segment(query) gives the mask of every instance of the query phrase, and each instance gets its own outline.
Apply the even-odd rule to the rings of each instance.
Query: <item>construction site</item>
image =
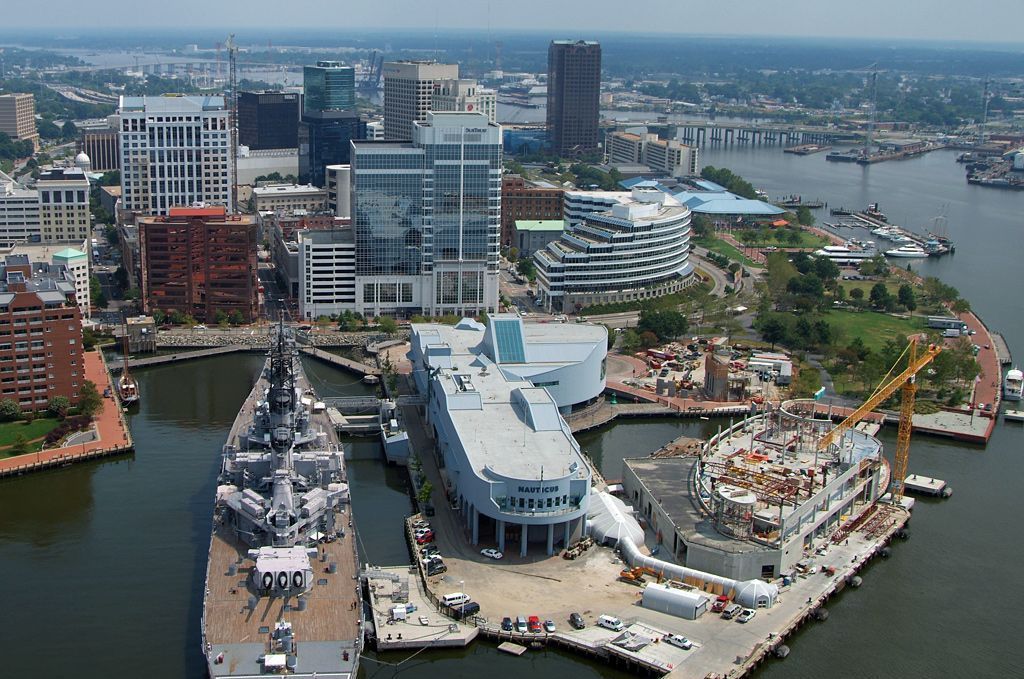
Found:
[[[592,490],[585,537],[555,557],[485,556],[466,544],[466,536],[444,506],[431,521],[446,568],[429,574],[426,559],[415,567],[427,599],[436,602],[456,592],[474,602],[479,612],[464,621],[517,655],[531,647],[560,646],[644,674],[696,677],[742,677],[770,657],[784,658],[790,651],[786,639],[806,622],[827,619],[826,603],[835,593],[861,584],[860,570],[873,558],[890,556],[889,541],[904,536],[913,501],[902,493],[924,482],[907,473],[916,375],[942,351],[933,344],[920,352],[914,339],[876,392],[857,409],[839,411],[807,398],[764,407],[703,441],[680,439],[643,458],[625,459],[621,485],[597,479]],[[900,427],[892,464],[875,436],[882,418],[872,411],[894,396],[900,397]],[[507,621],[528,618],[551,621],[551,627],[520,630]],[[428,615],[445,613],[437,602]]]

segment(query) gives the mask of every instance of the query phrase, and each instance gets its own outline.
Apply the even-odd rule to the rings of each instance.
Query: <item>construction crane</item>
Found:
[[[225,44],[228,53],[229,65],[229,86],[230,98],[229,103],[229,142],[231,146],[230,154],[231,158],[230,168],[231,172],[232,192],[231,203],[228,207],[233,212],[237,212],[238,196],[238,172],[237,168],[238,158],[238,93],[237,70],[237,46],[234,40],[234,34],[229,34]]]
[[[825,451],[878,406],[902,387],[902,394],[897,442],[891,481],[891,499],[894,504],[899,502],[902,497],[907,471],[914,405],[917,388],[916,375],[936,358],[942,350],[941,344],[930,344],[922,355],[918,356],[918,339],[915,335],[911,340],[900,359],[907,355],[907,365],[905,369],[886,383],[883,377],[883,382],[867,400],[844,420],[824,436],[818,443],[818,451]],[[897,360],[889,374],[894,370],[901,360]]]

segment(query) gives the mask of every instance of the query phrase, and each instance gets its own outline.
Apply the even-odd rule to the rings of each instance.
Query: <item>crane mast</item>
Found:
[[[907,469],[915,400],[917,388],[916,375],[933,360],[943,350],[940,345],[933,344],[928,346],[922,355],[918,356],[917,350],[918,338],[914,336],[905,351],[908,357],[907,367],[896,376],[879,387],[874,394],[838,425],[823,436],[818,445],[819,451],[826,451],[832,445],[836,444],[843,434],[861,421],[878,406],[895,393],[898,389],[902,389],[899,425],[891,483],[891,499],[896,504],[902,498]]]

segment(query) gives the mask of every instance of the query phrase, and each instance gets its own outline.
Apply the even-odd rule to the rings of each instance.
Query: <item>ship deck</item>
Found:
[[[350,503],[339,508],[336,524],[344,535],[330,542],[317,544],[318,556],[313,564],[314,586],[304,597],[304,606],[301,610],[297,597],[259,596],[253,609],[249,598],[258,596],[246,585],[255,562],[247,558],[248,547],[215,517],[210,545],[204,606],[203,633],[204,648],[211,677],[254,677],[267,675],[262,658],[271,652],[271,634],[277,621],[291,623],[295,641],[295,670],[288,673],[292,677],[317,677],[321,679],[346,679],[355,676],[361,647],[362,633],[362,611],[355,526]],[[243,404],[227,438],[227,443],[246,450],[247,442],[238,438],[246,434],[254,409],[268,385],[263,371]],[[338,445],[337,436],[325,414],[317,413],[312,418],[313,426],[326,432],[330,445]],[[296,386],[306,391],[310,386],[301,368],[296,375]]]

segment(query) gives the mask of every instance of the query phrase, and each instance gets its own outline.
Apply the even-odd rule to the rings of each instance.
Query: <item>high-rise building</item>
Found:
[[[90,186],[88,178],[80,168],[56,167],[42,171],[37,181],[36,189],[39,193],[40,211],[40,229],[41,241],[49,243],[62,242],[81,242],[91,237]]]
[[[90,271],[88,251],[89,247],[88,241],[81,242],[62,244],[41,244],[37,243],[17,244],[4,254],[9,255],[26,255],[32,263],[48,263],[58,268],[65,266],[75,287],[76,299],[82,318],[91,317],[90,282]]]
[[[299,127],[299,180],[320,187],[326,186],[325,165],[347,164],[350,159],[350,142],[366,138],[366,121],[355,112],[354,69],[336,62],[320,62],[315,66],[304,67],[304,97],[302,118]]]
[[[475,111],[484,113],[492,123],[496,122],[497,93],[493,90],[480,87],[475,79],[445,79],[435,81],[432,102],[432,111]]]
[[[303,70],[303,86],[304,94],[303,113],[337,110],[352,111],[355,107],[355,73],[354,68],[335,61],[320,61],[314,66],[305,66]]]
[[[35,118],[34,95],[25,93],[0,94],[0,132],[5,132],[12,140],[30,140],[38,147],[39,137],[36,127]]]
[[[189,205],[200,202],[233,207],[232,167],[235,157],[230,140],[229,113],[222,96],[122,96],[119,103],[122,206],[124,210],[154,215],[166,215],[172,207]]]
[[[411,140],[413,136],[413,122],[424,121],[432,107],[435,81],[458,79],[458,64],[443,64],[431,61],[399,61],[384,63],[382,69],[384,84],[384,132],[386,140]]]
[[[147,314],[159,309],[165,312],[176,310],[202,321],[215,321],[219,310],[229,316],[236,311],[246,323],[257,318],[257,237],[256,218],[251,215],[228,215],[224,206],[206,207],[171,208],[166,216],[143,217],[138,220],[141,260],[142,302]]]
[[[473,314],[497,308],[501,197],[501,127],[488,121],[485,114],[473,112],[428,112],[426,122],[413,122],[413,141],[354,142],[352,164],[352,214],[356,243],[356,305],[358,311],[372,315]]]
[[[326,185],[325,167],[329,165],[346,164],[350,162],[351,142],[365,139],[366,131],[366,122],[357,114],[350,111],[330,111],[304,113],[299,126],[299,181],[321,187]]]
[[[298,127],[300,116],[300,95],[295,92],[285,92],[266,91],[262,92],[240,92],[238,100],[238,143],[252,150],[283,149],[295,149],[298,145]]]
[[[37,190],[27,188],[0,171],[0,247],[8,247],[21,242],[38,242],[40,238],[39,195]]]
[[[63,395],[77,405],[79,390],[85,379],[82,339],[81,315],[76,299],[74,283],[68,270],[62,265],[31,262],[27,255],[7,255],[0,267],[0,373],[5,376],[0,387],[0,399],[11,399],[17,401],[22,410],[39,412],[46,409],[51,398]]]
[[[601,48],[599,43],[592,41],[575,41],[555,40],[549,46],[548,65],[547,115],[548,138],[552,152],[560,156],[571,157],[597,152],[599,143],[599,114],[601,75]]]
[[[351,165],[331,165],[326,167],[327,191],[327,209],[333,212],[338,217],[342,219],[351,219]]]
[[[557,187],[529,182],[519,175],[512,174],[502,177],[501,234],[501,243],[505,246],[517,245],[513,239],[513,230],[517,221],[527,220],[540,221],[561,220],[563,216],[563,190]]]

